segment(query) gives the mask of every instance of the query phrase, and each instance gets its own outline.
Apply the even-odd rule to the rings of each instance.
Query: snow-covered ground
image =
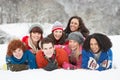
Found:
[[[119,77],[120,71],[120,47],[119,49],[120,45],[120,35],[116,35],[112,36],[109,36],[113,44],[112,50],[113,52],[113,69],[108,70],[100,72],[98,71],[85,70],[81,69],[75,70],[69,70],[59,69],[52,71],[46,71],[42,69],[27,70],[18,72],[13,72],[5,70],[0,70],[0,80],[26,80],[24,79],[29,80],[66,80],[64,79],[69,80],[112,80],[119,79],[120,75]],[[15,38],[19,38],[21,39],[24,35],[28,35],[29,28],[31,24],[29,23],[21,23],[17,24],[8,24],[0,25],[0,30],[2,30],[9,34],[11,36],[9,37]],[[5,57],[8,43],[4,43],[6,44],[0,44],[0,68],[2,68],[2,65],[5,64]],[[43,24],[42,27],[44,31],[44,37],[51,32],[51,24]]]

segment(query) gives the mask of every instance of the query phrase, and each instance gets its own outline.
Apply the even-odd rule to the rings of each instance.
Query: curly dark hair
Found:
[[[67,25],[66,29],[63,31],[68,34],[71,33],[70,26],[71,21],[73,18],[78,19],[79,23],[79,27],[77,31],[81,32],[82,34],[85,38],[89,35],[89,31],[84,24],[82,19],[80,19],[82,18],[78,16],[74,16],[70,18]]]
[[[112,46],[112,43],[110,39],[105,35],[100,33],[94,33],[90,35],[89,35],[84,42],[83,47],[83,49],[89,51],[90,49],[90,41],[92,38],[96,39],[97,43],[98,41],[98,47],[99,45],[100,49],[99,51],[103,51],[104,52],[108,51],[108,48],[109,50]]]
[[[13,51],[14,51],[18,48],[22,49],[24,53],[25,49],[26,51],[27,49],[25,45],[22,41],[18,39],[15,39],[11,41],[8,45],[7,54],[8,56],[12,56],[13,55]]]

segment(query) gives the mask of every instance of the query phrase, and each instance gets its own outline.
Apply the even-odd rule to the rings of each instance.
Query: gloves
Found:
[[[88,63],[88,68],[94,70],[98,68],[99,66],[94,58],[90,57]]]
[[[27,70],[28,68],[29,67],[25,64],[12,64],[8,63],[7,65],[8,69],[10,69],[12,71],[18,71]]]
[[[101,64],[101,66],[105,68],[109,68],[111,61],[109,60],[104,60]]]
[[[54,70],[58,68],[57,62],[54,60],[55,61],[50,60],[47,65],[47,66],[42,69],[44,69],[48,71],[50,71]]]

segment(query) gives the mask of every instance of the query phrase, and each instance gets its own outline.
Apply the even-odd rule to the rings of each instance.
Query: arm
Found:
[[[64,49],[60,49],[56,51],[56,60],[57,58],[58,66],[59,68],[63,68],[64,63],[69,63],[68,56],[65,50]]]
[[[89,65],[85,66],[89,69],[102,71],[108,69],[110,69],[112,66],[112,51],[110,50],[108,50],[107,53],[103,53],[105,52],[101,53],[101,57],[99,58],[102,60],[98,60],[98,63],[93,57],[89,57],[88,63],[87,64]],[[84,56],[83,59],[85,59]],[[101,61],[102,61],[102,62],[101,63]]]
[[[43,54],[45,54],[41,51],[43,50],[39,50],[36,54],[36,61],[38,68],[42,68],[46,66],[48,63],[47,59],[45,58]]]
[[[106,56],[103,62],[101,63],[99,68],[97,69],[101,71],[102,70],[111,69],[112,67],[112,52],[110,48],[105,54],[106,54]]]
[[[28,58],[28,64],[30,69],[36,69],[37,67],[36,60],[35,59],[35,55],[33,54],[28,50],[26,51]]]
[[[13,71],[18,71],[27,70],[28,69],[28,65],[24,64],[18,64],[12,63],[13,59],[12,61],[12,57],[8,56],[6,56],[6,59],[7,69]]]
[[[81,67],[85,69],[88,69],[88,66],[87,68],[88,64],[89,56],[85,50],[82,50],[82,66]]]

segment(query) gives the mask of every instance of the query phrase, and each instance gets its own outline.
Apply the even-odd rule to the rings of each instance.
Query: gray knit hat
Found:
[[[78,42],[80,44],[82,44],[84,42],[84,38],[80,32],[71,32],[68,36],[67,40],[74,40]]]
[[[31,27],[29,29],[29,33],[33,32],[37,32],[43,34],[43,30],[41,26],[42,25],[36,24],[35,24],[31,25]]]

